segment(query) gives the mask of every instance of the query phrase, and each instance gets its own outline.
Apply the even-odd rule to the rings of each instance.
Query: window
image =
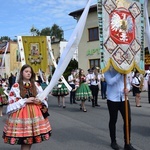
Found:
[[[90,61],[89,59],[90,68],[95,67],[93,66],[98,67],[100,68],[100,59],[91,59]]]
[[[19,50],[16,50],[16,60],[17,62],[21,62],[21,56]]]
[[[94,27],[96,28],[92,28],[88,29],[89,33],[89,41],[92,41],[99,40],[98,35],[99,31],[98,33],[98,27]]]

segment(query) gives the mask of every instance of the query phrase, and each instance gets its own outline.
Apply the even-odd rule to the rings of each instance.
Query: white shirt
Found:
[[[69,84],[75,84],[74,81],[72,81],[74,78],[72,74],[69,76],[68,75],[68,80]]]
[[[124,75],[122,75],[116,71],[112,68],[113,69],[109,70],[105,73],[105,77],[107,84],[107,99],[114,102],[118,102],[125,101],[124,92]],[[127,89],[130,90],[130,82],[129,84],[128,79],[126,80],[127,82],[126,81],[127,85]]]
[[[86,79],[86,83],[87,81],[88,85],[92,85],[91,84],[92,79],[94,79],[92,74],[94,73],[89,73],[88,75],[87,73]]]
[[[91,85],[99,85],[101,77],[101,75],[99,74],[97,75],[97,82],[96,79],[95,80],[96,76],[93,72],[93,74],[91,74],[91,80],[92,78],[91,83]]]
[[[140,84],[139,80],[141,80],[137,77],[134,77],[132,81],[132,85],[133,84],[137,85]]]

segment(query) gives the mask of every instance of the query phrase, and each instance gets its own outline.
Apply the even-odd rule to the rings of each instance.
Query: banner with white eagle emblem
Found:
[[[144,15],[144,0],[98,0],[97,7],[98,17],[99,29],[100,51],[100,60],[102,72],[103,72],[107,71],[111,64],[118,72],[125,74],[128,74],[134,68],[136,68],[139,72],[143,73],[144,71],[144,32],[145,28]]]

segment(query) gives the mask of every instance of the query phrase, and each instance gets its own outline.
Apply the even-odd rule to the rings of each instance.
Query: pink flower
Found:
[[[16,140],[15,138],[11,138],[10,142],[11,144],[15,144]]]
[[[10,100],[9,103],[10,104],[14,103],[14,100]]]
[[[12,86],[15,87],[19,87],[19,85],[20,84],[16,83]]]
[[[10,92],[9,95],[10,96],[14,96],[14,92]]]
[[[49,138],[49,134],[45,134],[45,139],[48,140]]]

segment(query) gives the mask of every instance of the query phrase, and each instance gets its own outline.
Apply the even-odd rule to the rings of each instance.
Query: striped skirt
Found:
[[[39,143],[43,141],[47,140],[50,138],[52,129],[49,121],[48,118],[44,118],[40,109],[42,105],[28,104],[26,106],[15,112],[11,113],[8,117],[8,118],[4,127],[3,135],[4,143],[12,144],[12,145],[16,144],[20,144],[20,145],[24,144],[28,144]]]
[[[90,98],[92,98],[92,94],[90,89],[88,85],[86,83],[82,83],[77,89],[75,93],[75,97],[77,101],[81,101],[79,100],[84,101],[85,101]]]
[[[0,86],[0,106],[7,105],[8,104],[8,100],[7,97],[4,92],[4,88],[3,90]]]
[[[67,88],[64,84],[58,84],[58,85],[53,88],[52,93],[53,96],[65,96],[69,94],[69,92]],[[60,87],[58,86],[60,85]]]

